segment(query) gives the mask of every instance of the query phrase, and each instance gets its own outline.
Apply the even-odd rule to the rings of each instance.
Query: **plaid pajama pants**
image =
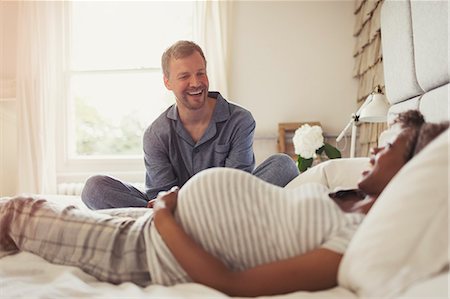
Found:
[[[31,252],[40,256],[52,263],[61,264],[78,267],[102,281],[117,283],[128,281],[144,286],[149,285],[151,280],[147,262],[144,234],[150,231],[152,209],[139,209],[141,216],[136,218],[130,217],[119,217],[97,212],[81,210],[73,206],[61,206],[42,199],[21,197],[17,197],[12,199],[0,201],[0,256],[6,252],[10,253],[19,250]]]

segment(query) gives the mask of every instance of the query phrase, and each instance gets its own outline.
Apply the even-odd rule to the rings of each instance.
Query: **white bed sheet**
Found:
[[[117,285],[99,281],[92,276],[75,267],[51,264],[38,256],[27,252],[21,252],[0,259],[0,298],[43,298],[127,298],[230,298],[224,294],[208,287],[194,283],[181,284],[169,287],[158,285],[153,285],[143,288],[131,283],[125,283]],[[329,290],[317,292],[296,292],[290,294],[259,298],[309,298],[314,299],[325,298],[357,298],[355,294],[342,287],[337,287]],[[73,204],[85,209],[79,197],[73,196],[60,196],[52,195],[41,197],[64,204]]]

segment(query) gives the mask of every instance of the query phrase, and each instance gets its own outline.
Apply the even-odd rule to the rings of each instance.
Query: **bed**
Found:
[[[404,167],[388,186],[358,230],[343,259],[339,272],[339,286],[319,292],[300,292],[263,298],[409,298],[413,297],[448,298],[448,180],[448,148],[449,132],[447,131]],[[384,1],[381,14],[381,23],[386,94],[391,104],[387,119],[392,120],[398,112],[410,109],[420,109],[428,121],[449,120],[448,11],[448,1]],[[143,288],[130,283],[115,285],[99,281],[77,268],[51,264],[31,253],[21,252],[0,258],[0,298],[7,298],[187,298],[228,298],[224,294],[199,284],[191,283],[168,287],[153,285]],[[309,169],[289,184],[286,188],[294,188],[307,182],[318,182],[326,185],[331,189],[339,187],[354,187],[361,171],[367,166],[367,158],[330,160]],[[48,199],[65,204],[72,204],[86,209],[77,196],[42,196]]]

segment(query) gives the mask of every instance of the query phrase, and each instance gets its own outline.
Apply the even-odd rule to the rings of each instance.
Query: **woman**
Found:
[[[347,245],[363,218],[389,181],[413,155],[448,127],[448,123],[441,125],[424,124],[422,116],[417,111],[401,114],[397,120],[403,129],[394,142],[385,148],[375,150],[371,159],[372,169],[364,173],[358,187],[368,196],[354,200],[351,205],[343,205],[339,199],[329,200],[325,186],[310,184],[291,190],[280,188],[266,183],[244,172],[231,169],[213,169],[202,172],[195,176],[180,190],[174,189],[160,196],[153,203],[154,209],[141,209],[139,218],[125,217],[82,211],[72,207],[61,208],[45,201],[31,198],[15,198],[0,203],[0,249],[14,251],[18,249],[33,252],[52,262],[77,266],[101,280],[117,283],[129,281],[145,286],[151,283],[173,284],[182,282],[195,281],[217,289],[229,295],[242,296],[254,296],[286,293],[298,290],[316,290],[329,288],[336,285],[339,264]],[[432,132],[424,129],[433,127]]]

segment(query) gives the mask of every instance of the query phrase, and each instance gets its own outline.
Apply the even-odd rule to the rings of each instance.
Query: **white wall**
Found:
[[[353,35],[354,18],[352,1],[238,1],[234,3],[231,54],[230,94],[229,99],[242,105],[251,111],[257,122],[255,150],[259,161],[276,150],[276,139],[279,122],[320,121],[326,134],[336,136],[349,120],[350,115],[356,107],[355,100],[357,88],[356,80],[352,79],[353,61],[352,53],[354,44]]]

